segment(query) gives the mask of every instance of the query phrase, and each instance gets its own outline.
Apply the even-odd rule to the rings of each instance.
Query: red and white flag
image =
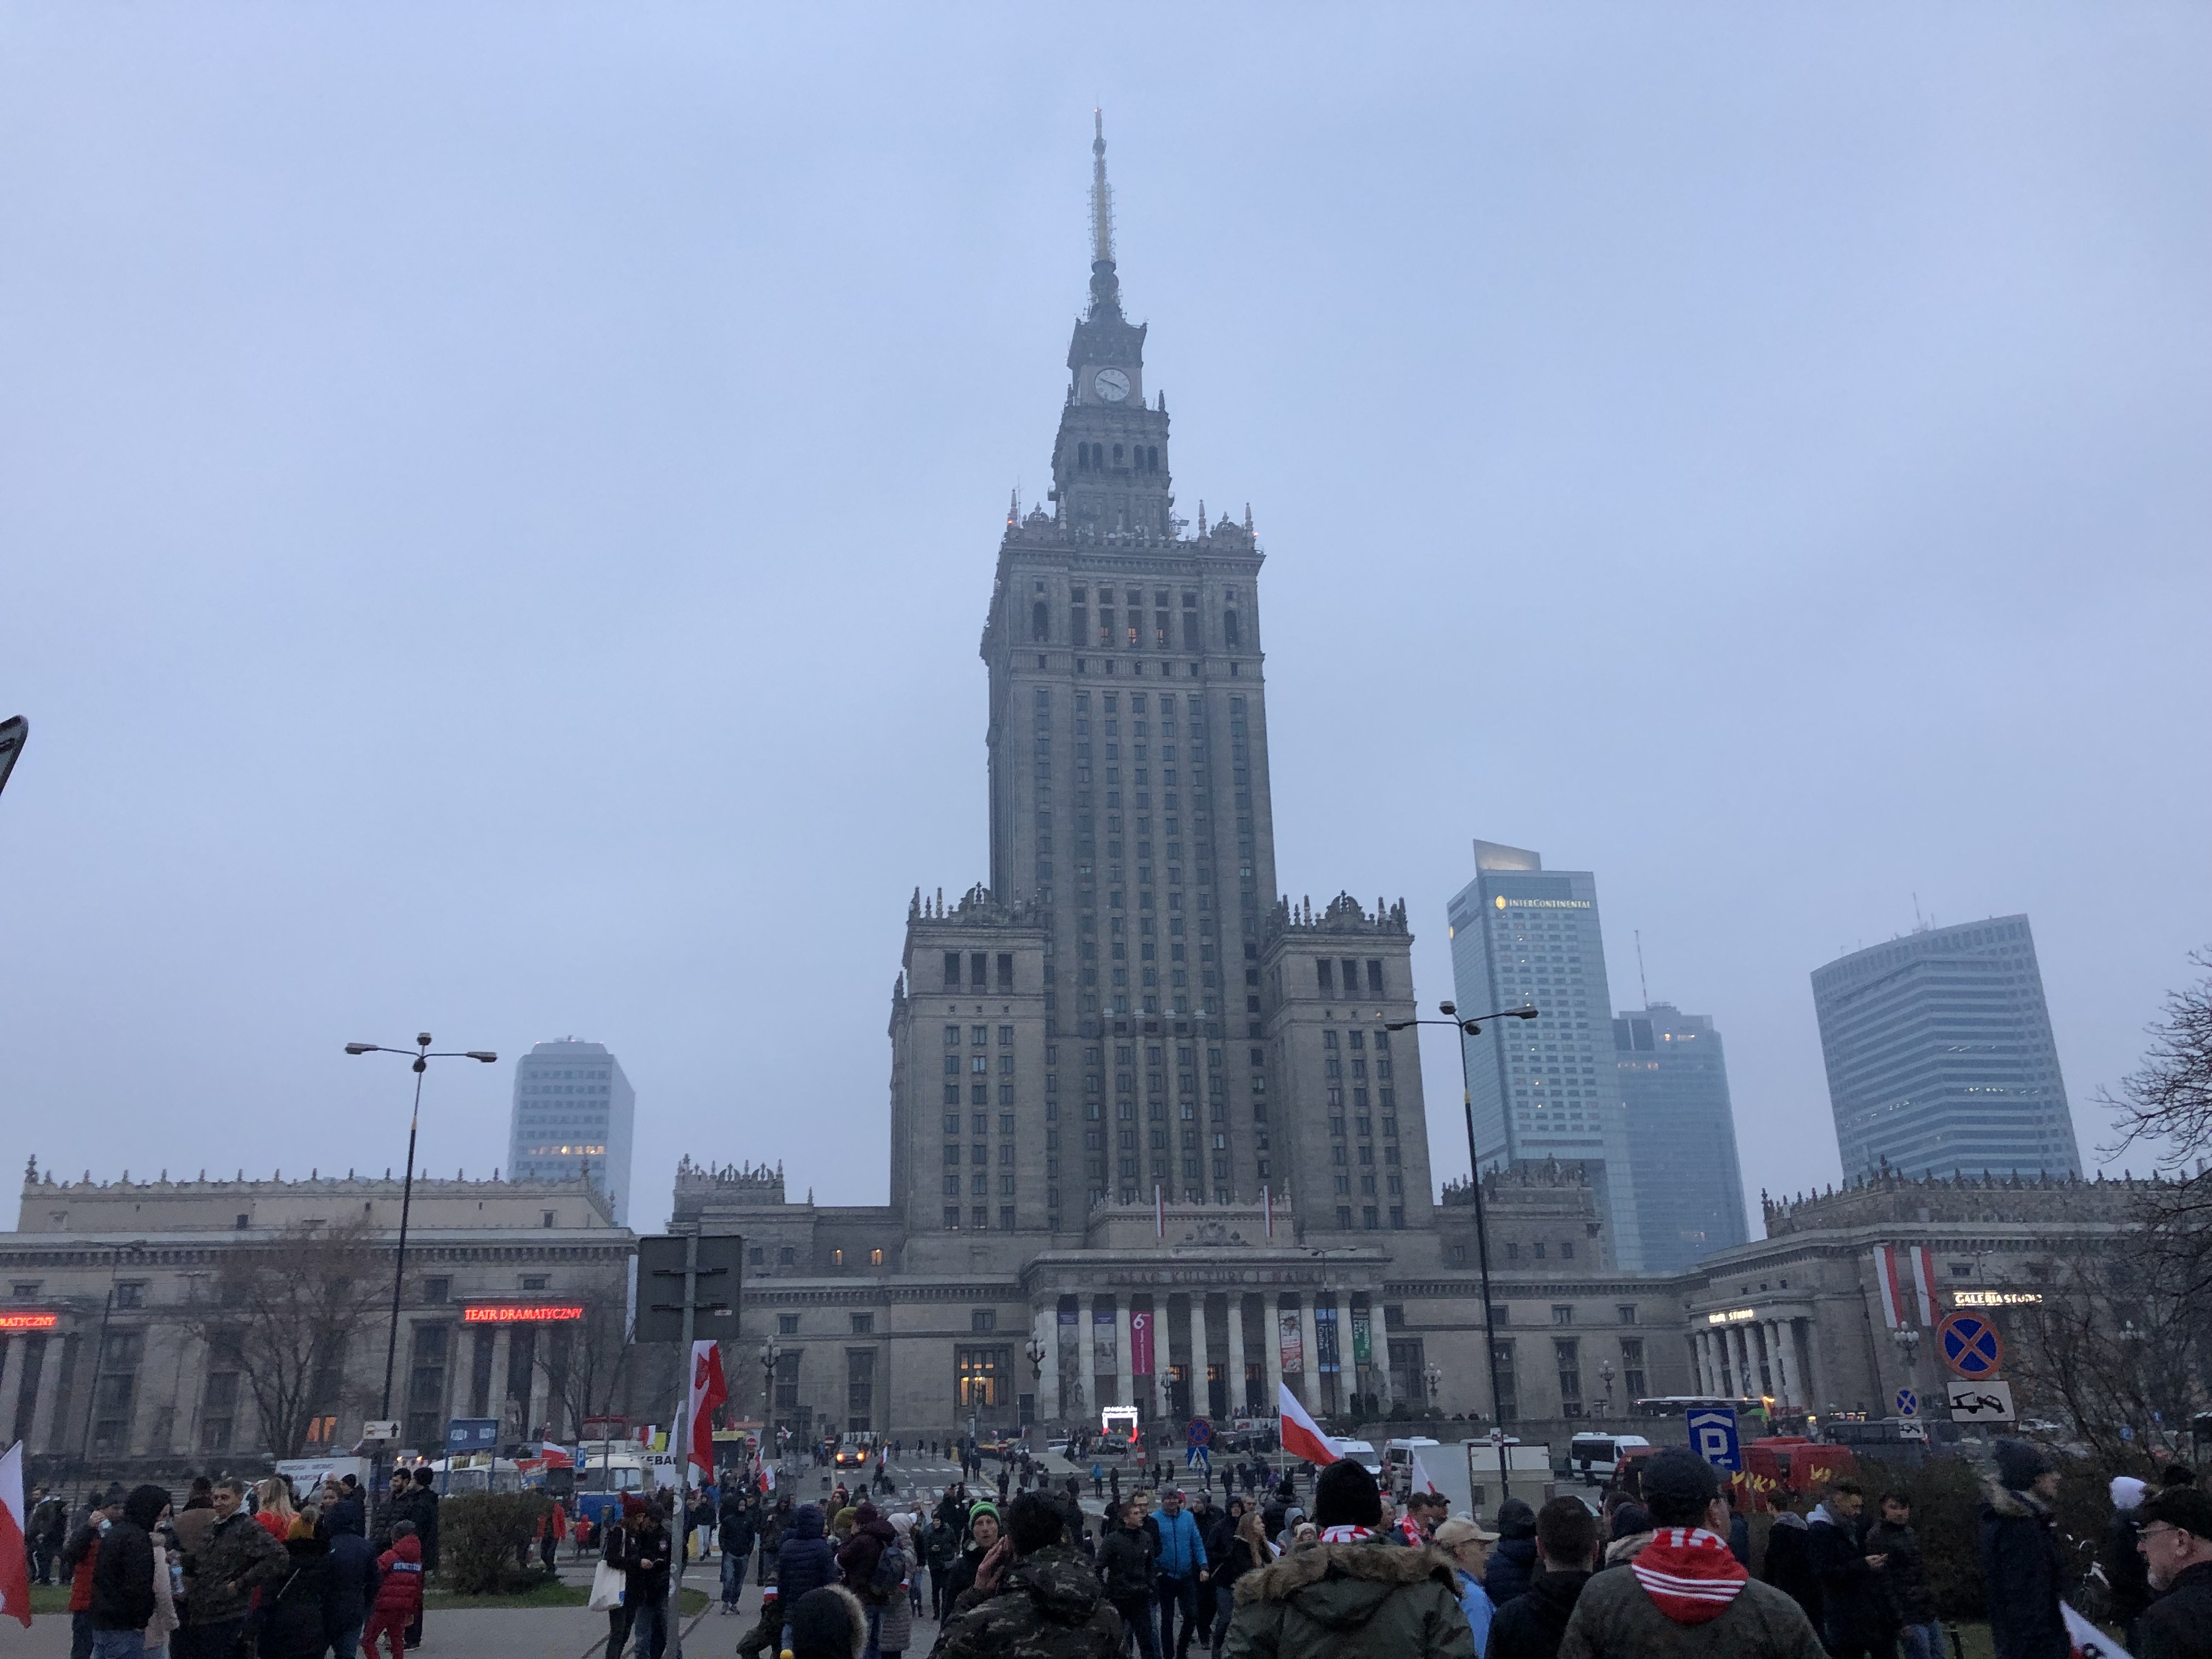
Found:
[[[1410,1477],[1411,1491],[1441,1494],[1441,1488],[1437,1486],[1425,1468],[1419,1452],[1415,1450],[1413,1454]]]
[[[689,1399],[690,1444],[688,1462],[704,1469],[711,1478],[714,1468],[712,1413],[728,1399],[717,1340],[702,1339],[693,1343]]]
[[[573,1458],[568,1449],[550,1441],[541,1442],[539,1456],[546,1468],[573,1468],[574,1465]]]
[[[1932,1328],[1938,1322],[1940,1304],[1936,1285],[1932,1254],[1924,1246],[1914,1245],[1904,1249],[1890,1245],[1878,1245],[1872,1251],[1876,1280],[1887,1327],[1894,1330],[1914,1325]]]
[[[27,1630],[32,1626],[29,1575],[26,1544],[24,1500],[22,1485],[22,1445],[19,1441],[0,1460],[0,1613],[16,1617]]]
[[[1279,1438],[1285,1452],[1320,1468],[1340,1459],[1285,1382],[1279,1379]]]

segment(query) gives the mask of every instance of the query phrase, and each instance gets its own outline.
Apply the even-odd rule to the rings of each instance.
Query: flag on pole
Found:
[[[726,1401],[727,1396],[720,1359],[719,1342],[712,1339],[694,1341],[690,1378],[689,1413],[690,1421],[689,1462],[702,1468],[712,1477],[714,1467],[711,1413]]]
[[[541,1442],[539,1455],[546,1468],[571,1468],[574,1467],[574,1460],[568,1449],[550,1441]]]
[[[1279,1438],[1285,1452],[1320,1468],[1340,1460],[1286,1382],[1279,1379]]]
[[[21,1441],[0,1458],[0,1613],[15,1617],[27,1630],[32,1626],[28,1560],[26,1547],[22,1472],[23,1451]]]
[[[2060,1604],[2063,1620],[2074,1655],[2096,1655],[2098,1659],[2130,1659],[2129,1653],[2100,1630],[2069,1603],[2062,1601]]]
[[[1440,1493],[1441,1490],[1425,1469],[1419,1452],[1415,1450],[1413,1454],[1410,1480],[1412,1491]]]

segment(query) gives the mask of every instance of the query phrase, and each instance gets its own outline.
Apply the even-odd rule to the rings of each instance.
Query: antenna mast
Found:
[[[1638,966],[1639,988],[1643,997],[1644,1008],[1648,1012],[1650,1006],[1650,1003],[1639,929],[1633,932]]]
[[[1111,262],[1114,258],[1112,200],[1104,161],[1106,144],[1103,136],[1103,109],[1094,109],[1094,173],[1091,192],[1093,261]]]

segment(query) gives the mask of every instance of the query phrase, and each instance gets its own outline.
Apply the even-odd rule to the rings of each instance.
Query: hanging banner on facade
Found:
[[[1077,1368],[1081,1336],[1079,1308],[1058,1310],[1056,1316],[1055,1328],[1056,1364],[1064,1374],[1073,1372]]]
[[[1941,1310],[1931,1253],[1919,1244],[1904,1249],[1880,1244],[1872,1252],[1875,1279],[1887,1325],[1892,1329],[1921,1326],[1934,1328],[1939,1322]]]
[[[1353,1358],[1358,1366],[1367,1366],[1372,1364],[1371,1313],[1370,1310],[1354,1308],[1351,1316]]]
[[[1154,1351],[1153,1314],[1148,1311],[1133,1311],[1130,1317],[1131,1370],[1133,1376],[1149,1377],[1154,1374]]]
[[[1318,1371],[1326,1374],[1338,1373],[1341,1370],[1337,1310],[1333,1303],[1316,1308],[1316,1360]]]
[[[1279,1366],[1283,1375],[1303,1374],[1304,1369],[1303,1340],[1299,1316],[1296,1310],[1278,1314]]]
[[[1092,1316],[1092,1345],[1094,1370],[1097,1374],[1106,1375],[1114,1373],[1117,1368],[1118,1346],[1115,1325],[1116,1315],[1111,1308],[1094,1307]]]

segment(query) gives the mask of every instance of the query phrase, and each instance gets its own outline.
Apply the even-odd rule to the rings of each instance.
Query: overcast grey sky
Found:
[[[639,1091],[635,1216],[658,1224],[677,1157],[776,1159],[826,1202],[884,1197],[888,1000],[912,887],[962,889],[985,873],[983,615],[1009,488],[1041,495],[1083,282],[1090,109],[1105,106],[1127,297],[1173,415],[1182,510],[1253,507],[1261,538],[1279,873],[1289,894],[1406,897],[1426,998],[1449,994],[1443,910],[1481,836],[1598,872],[1616,1006],[1637,1001],[1632,929],[1642,930],[1652,995],[1717,1018],[1728,1048],[1747,1188],[1794,1189],[1838,1172],[1808,971],[1913,921],[2029,913],[2085,1148],[2103,1133],[2089,1097],[2134,1064],[2143,1024],[2211,933],[2203,677],[2212,483],[2212,12],[2193,6],[1575,6],[1498,7],[5,6],[0,31],[0,712],[29,715],[33,741],[0,807],[0,1097],[9,1146],[68,1173],[384,1168],[403,1155],[404,1069],[341,1055],[348,1038],[499,1048],[571,1033],[610,1043]],[[504,1158],[510,1067],[432,1078],[422,1161],[483,1175]],[[1439,1176],[1466,1168],[1449,1044],[1425,1056]]]

